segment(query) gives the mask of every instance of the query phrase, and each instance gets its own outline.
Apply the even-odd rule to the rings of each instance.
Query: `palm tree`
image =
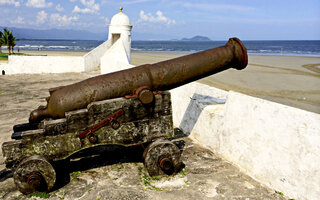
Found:
[[[2,53],[2,49],[1,48],[3,44],[3,34],[0,30],[0,53]]]
[[[17,38],[13,36],[12,31],[11,31],[9,35],[9,41],[8,39],[9,45],[10,46],[11,46],[12,53],[14,53],[14,48],[16,45],[16,41],[18,41],[18,39],[15,39]]]
[[[12,31],[7,30],[9,29],[4,28],[3,31],[3,44],[7,46],[8,52],[10,54],[11,54],[10,49],[11,51],[11,46],[9,42],[10,38],[10,35],[12,35]]]

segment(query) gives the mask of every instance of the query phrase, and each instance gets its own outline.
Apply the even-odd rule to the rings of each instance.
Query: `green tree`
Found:
[[[18,41],[14,35],[13,37],[12,31],[10,31],[6,28],[4,28],[3,31],[3,35],[1,39],[2,43],[2,45],[6,45],[8,50],[8,53],[11,54],[11,50],[13,54],[14,52],[14,48],[16,45],[16,41]]]
[[[2,49],[1,48],[3,44],[3,34],[0,30],[0,53],[2,53]]]
[[[9,35],[12,35],[12,31],[7,30],[9,29],[4,28],[3,31],[3,45],[6,45],[8,50],[8,53],[11,54],[11,46],[9,41],[11,36]]]
[[[9,35],[9,41],[8,39],[9,44],[9,48],[10,46],[13,54],[14,52],[14,48],[16,45],[16,41],[18,41],[18,39],[15,39],[17,38],[13,36],[12,31],[11,31]]]

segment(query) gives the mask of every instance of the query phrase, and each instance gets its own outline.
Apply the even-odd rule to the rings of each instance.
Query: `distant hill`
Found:
[[[34,39],[53,40],[57,39],[58,40],[106,40],[108,36],[108,31],[106,27],[105,32],[98,33],[94,33],[90,31],[84,30],[57,29],[50,29],[44,30],[24,28],[8,27],[7,28],[13,31],[14,36],[15,36],[19,39]],[[136,32],[133,29],[132,36],[132,40],[169,40],[174,37],[173,35],[161,34],[154,33]],[[196,36],[191,38],[184,38],[180,40],[173,40],[176,41],[212,41],[208,37],[200,36]],[[0,30],[6,27],[0,26]]]
[[[19,39],[41,39],[48,40],[52,39],[65,40],[106,40],[108,36],[108,28],[106,28],[105,32],[98,33],[94,33],[89,31],[83,30],[79,30],[57,29],[50,29],[44,30],[24,28],[8,27],[6,27],[10,30],[12,30],[14,35]],[[171,35],[153,33],[135,32],[133,29],[132,35],[132,39],[135,40],[168,40],[175,36]],[[0,26],[0,30],[1,30],[5,27]]]
[[[181,41],[213,41],[209,38],[204,36],[195,36],[191,38],[182,38]]]
[[[19,39],[51,39],[72,40],[106,40],[107,38],[107,30],[106,33],[94,33],[89,31],[79,30],[56,29],[41,30],[35,29],[20,28],[10,27],[6,27],[10,30],[12,30],[14,35]],[[0,27],[0,31],[1,30],[5,27]]]

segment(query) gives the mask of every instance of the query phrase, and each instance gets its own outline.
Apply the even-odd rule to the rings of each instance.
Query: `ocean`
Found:
[[[271,55],[279,55],[302,56],[313,56],[320,57],[320,40],[312,40],[281,41],[283,40],[275,41],[259,41],[242,41],[247,48],[248,54]],[[143,52],[173,52],[192,53],[224,45],[226,41],[162,41],[132,41],[132,51]],[[104,41],[92,40],[26,40],[18,40],[15,49],[30,50],[38,50],[38,48],[42,50],[69,51],[89,51],[102,43]]]

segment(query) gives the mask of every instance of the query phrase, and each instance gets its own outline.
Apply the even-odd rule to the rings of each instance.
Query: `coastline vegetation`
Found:
[[[7,61],[8,59],[8,57],[9,53],[1,53],[0,51],[0,61]],[[12,53],[15,55],[27,55],[24,53]]]
[[[16,41],[18,41],[18,39],[13,35],[12,31],[10,31],[6,28],[4,28],[3,31],[0,31],[0,54],[2,54],[2,46],[7,46],[9,56],[10,55],[12,54],[10,53],[14,53],[14,48],[16,45]]]

